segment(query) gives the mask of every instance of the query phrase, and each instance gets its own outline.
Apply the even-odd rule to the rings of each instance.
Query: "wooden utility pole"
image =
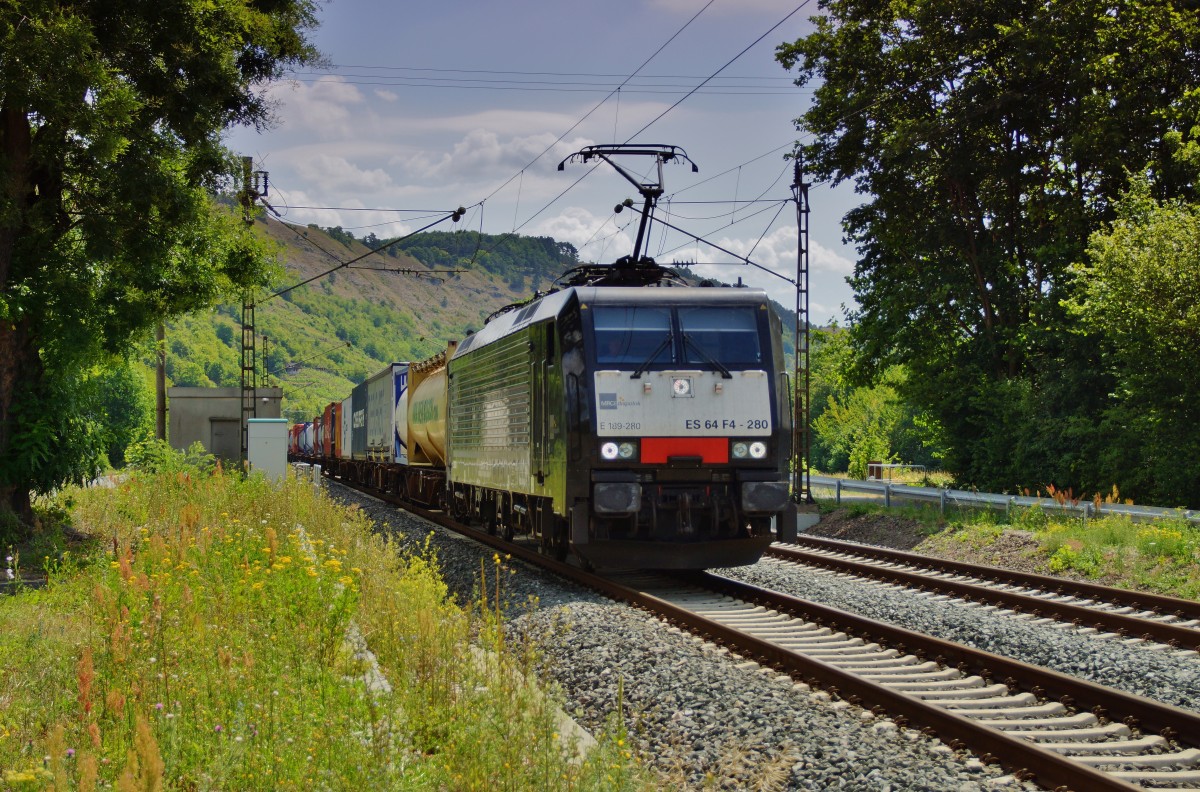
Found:
[[[156,438],[164,442],[167,438],[166,416],[167,412],[166,397],[166,382],[165,365],[166,361],[165,342],[165,324],[159,323],[156,328],[155,337],[156,361]]]

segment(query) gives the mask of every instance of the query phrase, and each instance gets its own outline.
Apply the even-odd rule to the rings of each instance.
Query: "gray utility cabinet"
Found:
[[[281,483],[286,474],[287,466],[288,423],[285,419],[265,418],[267,419],[247,419],[247,456],[251,472],[260,472],[270,479]]]

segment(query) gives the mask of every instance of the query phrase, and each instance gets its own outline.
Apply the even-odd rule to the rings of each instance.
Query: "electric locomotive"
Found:
[[[569,551],[595,567],[696,568],[754,563],[773,539],[774,517],[786,531],[791,427],[779,322],[762,290],[741,288],[578,286],[559,291],[496,318],[449,353],[444,377],[426,389],[417,384],[410,408],[410,459],[445,459],[444,506],[457,516],[511,536],[524,533],[538,538],[544,549],[562,558]],[[444,451],[435,440],[428,455],[420,437],[444,437]]]

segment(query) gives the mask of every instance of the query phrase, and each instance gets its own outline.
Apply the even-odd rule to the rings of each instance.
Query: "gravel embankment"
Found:
[[[546,680],[560,687],[565,710],[596,735],[610,726],[620,700],[624,703],[622,715],[634,743],[648,764],[664,774],[664,787],[697,789],[934,790],[1035,789],[1003,775],[1003,771],[911,730],[902,730],[869,714],[739,659],[634,610],[511,561],[517,571],[504,582],[514,634],[532,636],[542,651]],[[470,600],[476,590],[481,561],[491,573],[493,551],[339,486],[331,485],[333,495],[363,508],[384,530],[402,533],[416,546],[431,532],[446,582],[461,602]]]

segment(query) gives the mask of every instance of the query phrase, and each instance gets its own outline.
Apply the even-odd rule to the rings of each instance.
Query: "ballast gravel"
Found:
[[[934,600],[928,594],[812,569],[772,559],[764,559],[754,566],[711,570],[725,576],[1000,655],[1036,665],[1186,709],[1200,711],[1200,653],[1172,651],[1153,643],[1096,638],[1095,631],[1083,632],[1066,623],[1047,620],[1040,623],[1028,615],[1019,618],[959,600]]]
[[[664,788],[699,789],[852,790],[951,790],[959,792],[994,789],[1036,790],[964,752],[954,752],[941,742],[810,689],[669,626],[639,611],[515,562],[505,562],[515,572],[504,581],[511,633],[534,640],[541,651],[544,681],[559,687],[564,710],[585,728],[598,735],[611,728],[619,710],[633,745],[647,765],[662,774]],[[363,509],[383,531],[400,535],[415,548],[430,538],[449,589],[464,603],[476,597],[480,568],[494,569],[494,551],[352,490],[330,483],[332,496]]]

